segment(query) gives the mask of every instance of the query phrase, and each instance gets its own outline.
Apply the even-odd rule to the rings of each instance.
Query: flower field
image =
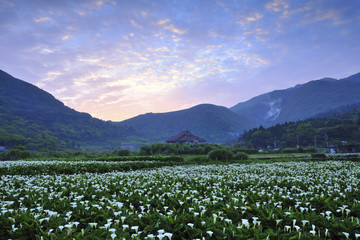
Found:
[[[114,171],[104,173],[86,172],[79,174],[58,174],[20,175],[14,170],[24,163],[0,162],[0,222],[1,226],[0,235],[7,239],[171,239],[360,239],[360,194],[359,190],[360,164],[355,162],[327,161],[325,162],[286,162],[267,164],[240,164],[218,165],[160,166],[154,169],[122,172]],[[30,166],[42,163],[26,162]],[[74,163],[73,167],[83,163]],[[101,164],[115,164],[105,162]]]
[[[13,175],[24,175],[47,174],[64,174],[87,173],[104,173],[114,171],[127,171],[150,168],[179,165],[183,162],[183,159],[178,157],[138,157],[134,159],[131,159],[127,157],[121,157],[119,158],[111,158],[91,160],[81,161],[73,160],[61,161],[57,160],[45,161],[5,161],[0,164],[0,175],[10,174]]]

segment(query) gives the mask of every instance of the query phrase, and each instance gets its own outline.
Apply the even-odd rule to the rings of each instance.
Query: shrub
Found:
[[[16,149],[17,150],[23,151],[27,150],[25,146],[19,145],[20,146],[15,146],[10,149],[14,150]]]
[[[185,162],[188,163],[201,163],[208,162],[209,160],[206,155],[192,155],[187,157]]]
[[[75,164],[69,164],[70,162],[63,161],[63,162],[53,164],[49,163],[39,164],[30,164],[18,165],[11,167],[0,167],[0,175],[28,175],[47,174],[51,175],[56,174],[65,174],[88,173],[103,173],[117,171],[128,171],[140,169],[150,169],[167,166],[176,166],[182,164],[177,162],[171,161],[167,162],[163,161],[159,161],[127,162],[114,164],[101,162],[95,162],[89,163],[83,162],[79,162]]]
[[[284,148],[283,151],[283,153],[297,153],[298,151],[298,149],[296,148]]]
[[[204,153],[204,148],[198,144],[197,144],[193,146],[192,147],[190,151],[190,154],[197,155],[205,154]]]
[[[153,154],[152,149],[150,146],[144,146],[142,147],[141,147],[139,151],[139,155],[144,156],[149,156]]]
[[[117,155],[120,156],[129,156],[131,152],[129,149],[121,149],[117,151]]]
[[[151,144],[152,153],[155,154],[163,154],[168,151],[169,147],[166,143],[156,143],[152,145]]]
[[[171,156],[121,156],[113,157],[115,156],[110,157],[102,156],[102,157],[87,159],[88,160],[100,161],[117,162],[122,162],[127,161],[125,162],[134,161],[150,161],[169,162],[176,162],[180,163],[184,162],[184,158],[177,156],[169,155]]]
[[[316,159],[317,160],[322,159],[326,159],[327,157],[328,156],[324,153],[312,153],[311,156],[312,159]]]
[[[256,154],[258,153],[258,149],[243,148],[243,147],[234,146],[233,153],[243,152],[247,154]]]
[[[360,161],[360,155],[356,154],[348,154],[350,155],[346,155],[345,158],[347,160],[356,161]]]
[[[304,152],[309,153],[314,153],[315,151],[315,147],[308,147],[304,149]]]
[[[225,149],[215,149],[217,150],[212,150],[207,154],[207,158],[211,161],[221,161],[226,162],[231,160],[233,156],[231,152]]]
[[[246,153],[242,152],[240,152],[236,153],[233,157],[233,159],[238,160],[244,160],[248,159],[248,155]]]
[[[17,148],[11,150],[10,151],[5,153],[4,156],[4,160],[17,160],[31,158],[31,153],[29,151],[25,150],[21,150]]]

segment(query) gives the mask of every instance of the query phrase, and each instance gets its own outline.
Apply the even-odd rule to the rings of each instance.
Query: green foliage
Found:
[[[153,154],[165,154],[163,153],[169,154],[170,152],[168,151],[169,147],[169,145],[165,143],[156,143],[151,145],[151,150]]]
[[[183,161],[187,164],[198,164],[207,163],[209,162],[209,158],[208,160],[207,155],[191,155],[189,156]]]
[[[18,146],[14,146],[13,145],[12,150],[18,150],[23,151],[27,150],[25,146],[19,145]]]
[[[156,143],[149,146],[145,146],[141,147],[138,153],[140,155],[146,156],[147,155],[168,155],[172,154],[179,155],[205,155],[212,150],[217,149],[223,147],[221,145],[213,144],[189,144],[191,143],[174,144]]]
[[[359,162],[360,160],[360,154],[330,154],[332,155],[328,156],[329,159],[336,160],[355,161]]]
[[[116,155],[121,156],[128,156],[132,153],[131,152],[129,149],[119,149],[121,150],[116,150],[115,153]]]
[[[87,145],[94,144],[100,146],[108,145],[115,140],[118,142],[113,148],[118,147],[121,141],[130,136],[132,137],[136,136],[134,130],[124,126],[116,126],[112,123],[93,118],[89,114],[77,112],[67,107],[48,93],[30,84],[15,78],[0,70],[0,146],[5,146],[9,147],[19,145],[25,145],[29,149],[45,149],[49,150],[68,149],[77,149],[81,145]]]
[[[313,146],[305,148],[304,147],[303,152],[309,153],[312,153],[316,151],[315,147]]]
[[[298,149],[296,148],[285,148],[281,151],[284,153],[297,153],[298,151]]]
[[[144,146],[138,151],[138,155],[147,156],[154,154],[155,155],[197,155],[195,156],[203,155],[207,155],[210,151],[220,149],[226,149],[230,151],[234,154],[240,152],[250,154],[258,153],[258,149],[250,149],[242,147],[238,145],[230,146],[226,146],[215,144],[207,144],[203,143],[199,144],[191,144],[187,143],[179,144],[174,144],[156,143],[150,146]]]
[[[151,161],[170,162],[178,162],[180,163],[184,161],[183,157],[172,155],[168,156],[121,156],[117,157],[115,156],[106,157],[108,156],[94,158],[90,160],[97,161],[116,162],[136,161]]]
[[[139,155],[144,156],[148,156],[153,155],[152,148],[149,146],[142,146],[139,151]]]
[[[312,159],[317,160],[323,160],[327,159],[327,155],[324,153],[312,153],[311,156]]]
[[[243,152],[247,154],[256,154],[258,153],[258,149],[256,149],[246,148],[239,145],[234,145],[232,151],[235,155],[238,152]]]
[[[242,152],[236,152],[238,153],[234,154],[233,159],[236,160],[246,160],[248,159],[248,155],[246,153]]]
[[[0,154],[0,160],[13,160],[26,159],[31,158],[33,154],[29,151],[27,151],[25,146],[14,146],[10,151],[4,152]]]
[[[127,159],[128,161],[121,159],[108,159],[106,162],[102,160],[92,161],[49,161],[45,162],[35,161],[19,162],[10,167],[0,167],[0,175],[31,175],[46,174],[50,175],[65,174],[94,173],[104,173],[116,171],[129,171],[134,170],[156,168],[166,166],[173,166],[182,164],[183,159],[178,157],[171,157],[165,158],[158,159],[160,158],[134,159]]]
[[[360,108],[356,108],[348,112],[333,116],[302,121],[294,122],[289,122],[282,124],[278,124],[272,127],[266,128],[261,127],[252,129],[244,133],[244,134],[239,140],[239,145],[257,148],[267,148],[267,146],[274,147],[275,142],[277,147],[284,148],[284,153],[297,152],[315,152],[315,137],[317,147],[326,147],[325,134],[329,137],[329,145],[341,145],[341,141],[348,141],[349,143],[358,144],[360,135],[360,127],[358,124],[360,112]],[[295,150],[297,143],[297,139],[301,148]]]
[[[229,150],[223,149],[216,149],[211,151],[207,154],[207,158],[211,161],[217,161],[228,162],[233,159],[233,155]]]

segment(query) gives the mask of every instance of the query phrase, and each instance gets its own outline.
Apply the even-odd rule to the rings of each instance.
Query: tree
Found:
[[[141,147],[139,151],[139,155],[144,156],[149,156],[153,154],[152,149],[150,146],[144,146],[142,147]]]
[[[218,149],[210,151],[207,155],[207,159],[211,160],[212,161],[220,161],[227,162],[231,160],[233,156],[231,152],[229,150],[223,149]]]

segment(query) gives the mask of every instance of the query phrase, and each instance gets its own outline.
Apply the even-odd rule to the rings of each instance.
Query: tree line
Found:
[[[261,126],[245,131],[243,135],[238,139],[238,143],[242,146],[249,148],[272,148],[307,147],[326,147],[334,145],[341,145],[345,141],[349,144],[358,144],[360,137],[360,107],[347,112],[326,117],[293,122],[288,122],[267,128]]]

